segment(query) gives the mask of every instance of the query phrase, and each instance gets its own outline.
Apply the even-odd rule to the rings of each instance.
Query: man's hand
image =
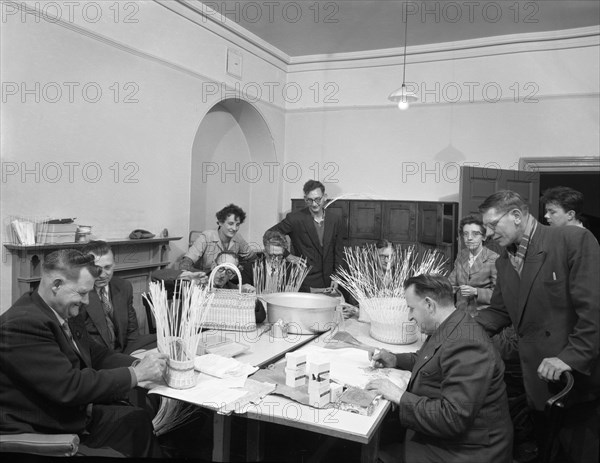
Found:
[[[539,366],[537,370],[538,376],[541,379],[547,381],[558,381],[563,371],[572,371],[572,368],[557,357],[543,359]]]
[[[375,368],[395,368],[397,362],[396,355],[384,349],[378,350],[373,352],[369,352],[369,358]]]
[[[195,282],[196,284],[204,285],[208,284],[208,277],[205,272],[199,271],[194,272],[188,271],[183,271],[178,278],[181,279]]]
[[[305,260],[298,256],[295,256],[291,254],[287,254],[289,255],[285,258],[287,262],[292,263],[297,265],[301,265],[306,266],[306,264]]]
[[[160,353],[149,353],[137,365],[133,367],[137,378],[138,383],[145,381],[154,381],[159,380],[162,378],[166,368],[168,355]]]
[[[459,291],[462,296],[466,297],[473,296],[477,296],[477,289],[471,286],[467,285],[463,285],[459,286]]]
[[[374,379],[367,384],[365,388],[367,390],[375,390],[386,399],[394,403],[399,404],[404,391],[389,380],[387,379]]]

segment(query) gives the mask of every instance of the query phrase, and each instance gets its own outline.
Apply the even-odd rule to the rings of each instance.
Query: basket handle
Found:
[[[239,285],[239,293],[242,294],[242,279],[241,274],[238,268],[234,265],[228,262],[226,262],[216,266],[210,273],[208,285],[209,285],[209,290],[213,289],[214,282],[214,278],[216,274],[218,269],[222,267],[229,268],[235,271],[238,277]]]

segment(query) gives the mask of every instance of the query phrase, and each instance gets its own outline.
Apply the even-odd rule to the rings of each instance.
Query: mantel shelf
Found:
[[[134,297],[134,307],[136,311],[141,333],[147,333],[147,322],[140,295],[147,290],[152,272],[163,268],[170,264],[168,254],[170,242],[180,240],[182,236],[158,237],[148,239],[120,239],[106,240],[113,252],[115,261],[115,275],[128,280],[133,285]],[[70,243],[21,245],[7,243],[3,244],[11,255],[12,265],[12,296],[13,302],[24,293],[36,288],[41,278],[41,270],[45,257],[52,252],[62,249],[80,249],[87,243]]]
[[[50,251],[68,248],[74,248],[76,249],[82,247],[88,243],[79,243],[73,242],[71,243],[43,244],[27,245],[4,243],[5,248],[11,251],[15,251],[46,250]],[[156,244],[179,240],[183,237],[179,236],[180,237],[165,237],[145,239],[136,239],[106,240],[107,243],[112,246],[123,245],[139,245],[143,244],[156,243]]]

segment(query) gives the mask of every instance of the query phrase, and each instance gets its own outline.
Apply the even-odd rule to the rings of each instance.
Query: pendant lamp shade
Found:
[[[405,13],[405,29],[403,61],[403,75],[402,84],[400,88],[390,94],[388,98],[391,102],[397,103],[400,110],[404,110],[408,109],[410,104],[418,101],[418,97],[413,93],[408,91],[405,84],[406,64],[407,33],[408,19]]]

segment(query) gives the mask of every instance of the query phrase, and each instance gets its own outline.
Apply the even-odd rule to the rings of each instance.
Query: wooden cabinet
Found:
[[[343,237],[345,246],[361,246],[367,243],[375,244],[379,239],[386,239],[396,244],[409,245],[416,245],[419,251],[435,248],[444,254],[448,260],[450,268],[456,256],[457,250],[456,230],[458,223],[458,203],[452,202],[435,202],[339,199],[333,202],[327,209],[327,213],[339,214],[343,221]],[[292,211],[296,211],[306,206],[303,199],[292,199]]]
[[[416,202],[392,201],[387,201],[383,203],[383,229],[382,238],[393,242],[404,243],[413,243],[416,239],[416,228],[417,206]]]
[[[151,272],[163,268],[170,263],[168,259],[168,247],[169,241],[182,239],[179,237],[166,237],[149,239],[108,241],[114,254],[116,275],[131,282],[134,290],[134,305],[138,319],[141,334],[148,333],[148,326],[145,312],[140,295],[147,290]],[[81,248],[84,244],[76,243],[64,243],[60,244],[53,244],[28,246],[5,244],[5,248],[12,254],[12,297],[15,302],[23,293],[36,289],[41,277],[41,267],[46,255],[58,249],[75,248]]]

